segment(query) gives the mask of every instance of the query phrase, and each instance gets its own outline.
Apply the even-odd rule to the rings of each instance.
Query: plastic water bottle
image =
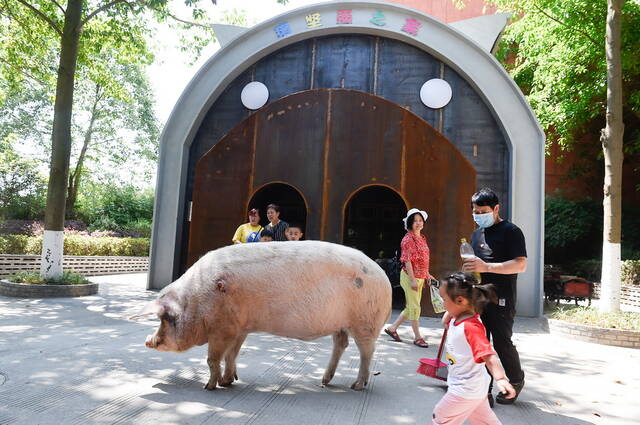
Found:
[[[476,257],[475,253],[472,247],[465,238],[461,238],[460,255],[463,261],[464,262],[468,260],[475,259]],[[481,281],[481,275],[477,272],[473,272],[473,275],[480,284]]]

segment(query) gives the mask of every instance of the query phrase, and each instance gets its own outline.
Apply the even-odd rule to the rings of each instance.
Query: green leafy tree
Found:
[[[640,57],[640,5],[638,1],[610,0],[492,0],[500,8],[515,12],[516,20],[507,30],[503,39],[503,58],[508,69],[523,90],[545,130],[564,147],[570,146],[577,138],[599,127],[605,170],[603,207],[604,211],[602,276],[603,300],[601,307],[605,310],[619,310],[622,202],[622,169],[625,144],[627,152],[637,151],[640,146]]]
[[[56,0],[1,0],[0,12],[5,22],[9,22],[14,28],[31,29],[29,44],[37,48],[38,40],[44,40],[57,45],[57,76],[50,63],[46,68],[55,75],[56,87],[54,101],[51,143],[51,157],[45,217],[45,240],[43,244],[43,262],[41,269],[44,278],[59,277],[62,272],[62,257],[63,227],[71,151],[73,106],[78,64],[84,58],[90,61],[103,46],[95,44],[96,35],[104,36],[119,52],[126,51],[126,46],[135,46],[132,29],[136,28],[136,18],[149,11],[160,20],[172,16],[166,0],[67,0],[66,5]],[[24,69],[36,71],[38,65],[33,65],[22,56],[9,64],[18,73]],[[203,11],[197,7],[200,0],[184,0],[192,9],[195,23],[203,18]]]
[[[38,169],[38,162],[24,157],[15,151],[12,141],[8,138],[0,140],[0,218],[7,217],[29,219],[42,213],[44,204],[43,197],[45,186],[45,182]]]
[[[144,26],[138,25],[129,30],[128,45],[114,47],[110,34],[105,35],[100,28],[105,23],[96,21],[98,28],[92,28],[94,45],[91,56],[79,56],[72,121],[71,168],[67,187],[66,208],[66,218],[73,218],[82,176],[88,172],[95,174],[105,174],[105,170],[126,166],[133,170],[141,169],[149,175],[154,168],[157,155],[158,125],[155,117],[153,96],[144,71],[153,59],[146,46]],[[5,83],[4,101],[0,103],[0,137],[16,136],[23,142],[39,149],[42,160],[50,157],[50,137],[53,121],[53,95],[55,91],[54,81],[41,85],[31,77],[9,85]],[[12,47],[28,36],[23,28],[13,28]],[[14,75],[9,68],[0,67],[9,82]],[[52,45],[49,51],[41,52],[46,60],[56,52]],[[39,69],[32,71],[31,75],[44,72]],[[46,82],[46,72],[41,80]]]
[[[74,115],[72,131],[75,139],[82,142],[74,144],[72,155],[76,162],[70,172],[67,190],[66,206],[67,216],[73,216],[82,177],[87,169],[94,170],[102,168],[111,169],[132,163],[132,158],[143,161],[147,166],[142,168],[150,172],[157,158],[158,123],[155,117],[153,96],[143,68],[134,62],[110,60],[111,52],[98,52],[95,57],[105,56],[105,70],[97,73],[92,69],[87,70],[90,75],[80,79],[85,83],[78,85],[75,102],[78,107]]]
[[[548,142],[557,141],[564,149],[571,149],[576,141],[587,135],[597,134],[605,124],[607,101],[607,63],[605,51],[607,0],[491,0],[500,10],[512,12],[514,17],[502,36],[498,57],[525,94],[541,125],[548,135]],[[638,152],[640,148],[640,57],[637,53],[640,49],[640,3],[636,0],[626,2],[621,11],[621,54],[623,102],[623,116],[626,126],[624,143],[627,154]]]
[[[603,147],[605,170],[603,207],[604,212],[602,279],[602,298],[600,306],[601,311],[620,312],[622,202],[622,180],[624,123],[623,118],[623,72],[621,52],[621,44],[622,8],[625,0],[608,0],[607,4],[606,33],[607,93],[606,124],[601,133],[600,139]]]

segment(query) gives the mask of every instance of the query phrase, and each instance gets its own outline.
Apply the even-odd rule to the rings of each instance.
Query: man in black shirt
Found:
[[[517,274],[525,271],[527,266],[527,258],[524,235],[516,225],[500,217],[500,207],[497,195],[490,189],[484,188],[474,194],[471,200],[474,220],[479,227],[472,235],[471,242],[476,258],[464,262],[463,272],[480,272],[483,285],[490,283],[495,286],[498,298],[498,304],[488,303],[481,317],[487,331],[487,337],[493,340],[494,347],[502,363],[508,378],[516,390],[516,397],[507,399],[500,393],[495,400],[502,404],[513,404],[524,385],[524,375],[520,363],[519,355],[511,339],[516,307],[517,294],[516,289]],[[491,395],[492,385],[489,389],[489,398],[491,405],[493,400]]]

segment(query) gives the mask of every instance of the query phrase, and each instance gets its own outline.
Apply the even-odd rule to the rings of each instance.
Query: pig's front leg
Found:
[[[217,385],[221,380],[221,372],[220,363],[228,346],[227,342],[221,338],[209,338],[208,345],[208,356],[207,361],[210,371],[210,378],[208,382],[204,387],[206,390],[215,390]]]
[[[220,382],[218,383],[222,386],[228,386],[232,385],[233,381],[238,379],[236,371],[236,359],[243,343],[247,335],[239,335],[233,344],[227,351],[224,358],[225,366],[224,373]]]

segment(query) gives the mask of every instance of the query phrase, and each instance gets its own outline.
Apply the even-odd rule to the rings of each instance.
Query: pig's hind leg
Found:
[[[224,357],[225,366],[224,373],[220,382],[218,383],[222,386],[228,386],[232,385],[233,381],[238,379],[236,369],[236,359],[238,355],[242,345],[247,335],[239,335],[233,344],[227,351]]]
[[[222,379],[220,363],[225,353],[229,348],[228,340],[221,338],[210,338],[208,342],[208,356],[207,361],[210,371],[210,378],[208,383],[203,387],[208,390],[215,390],[217,385]]]
[[[326,370],[323,376],[322,381],[322,386],[327,385],[331,381],[334,376],[336,369],[341,357],[345,350],[348,345],[348,333],[343,329],[333,334],[333,349],[331,358]]]
[[[360,353],[360,366],[358,375],[356,381],[350,386],[354,390],[359,391],[364,389],[368,382],[370,365],[375,349],[376,338],[367,333],[363,334],[353,334],[353,336]]]

